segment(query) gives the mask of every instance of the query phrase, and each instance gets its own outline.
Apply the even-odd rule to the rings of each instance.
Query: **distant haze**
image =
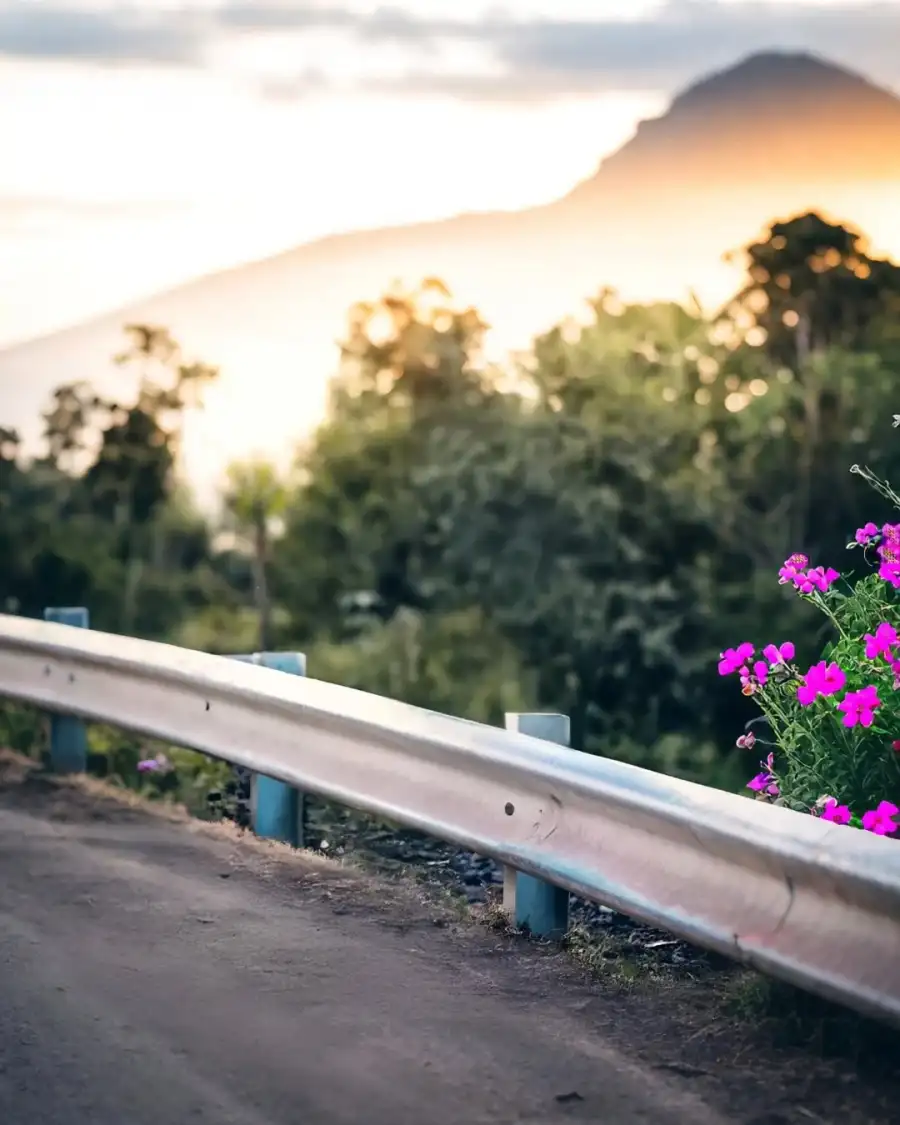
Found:
[[[38,431],[38,414],[56,384],[84,377],[107,389],[123,380],[109,359],[120,348],[125,321],[145,321],[169,326],[189,355],[222,365],[223,374],[202,415],[192,421],[186,451],[191,479],[208,497],[226,460],[255,448],[278,458],[321,417],[327,378],[333,374],[347,310],[357,300],[376,299],[395,278],[411,285],[434,274],[448,283],[458,302],[475,304],[492,326],[490,348],[495,357],[527,344],[533,334],[582,309],[584,299],[611,284],[627,299],[684,298],[691,289],[710,307],[726,299],[740,282],[740,264],[726,265],[721,256],[753,239],[772,220],[813,208],[856,226],[871,238],[875,251],[900,257],[900,100],[861,77],[806,55],[764,54],[700,82],[676,99],[664,117],[641,124],[635,137],[602,163],[596,175],[553,204],[518,212],[459,216],[451,220],[333,236],[246,266],[215,274],[86,324],[0,353],[1,423],[18,426],[32,442]]]

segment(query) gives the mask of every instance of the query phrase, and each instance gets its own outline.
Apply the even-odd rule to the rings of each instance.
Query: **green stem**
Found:
[[[820,592],[816,591],[812,594],[805,596],[812,602],[828,617],[840,635],[841,639],[848,640],[849,636],[844,630],[837,618],[822,596]]]

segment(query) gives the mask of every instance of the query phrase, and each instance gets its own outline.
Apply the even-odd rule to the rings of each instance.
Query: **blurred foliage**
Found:
[[[137,791],[148,797],[176,801],[183,804],[196,816],[206,816],[208,811],[207,793],[222,787],[231,775],[230,765],[203,754],[123,732],[102,724],[91,724],[88,728],[89,771],[111,783]],[[159,773],[140,773],[137,768],[139,761],[155,757],[164,754],[171,764],[171,770]]]
[[[171,641],[179,646],[222,655],[249,654],[260,650],[257,644],[259,637],[259,620],[257,608],[247,606],[236,608],[226,605],[212,605],[188,617],[173,631]],[[278,608],[272,619],[275,625],[287,624],[288,619],[285,611]]]
[[[340,643],[320,642],[312,647],[308,657],[316,678],[402,701],[447,714],[462,715],[474,721],[503,726],[505,713],[533,710],[537,696],[534,676],[526,672],[514,647],[486,622],[479,610],[469,609],[443,615],[424,615],[412,609],[401,609],[387,624],[375,623],[364,629],[354,641]]]
[[[0,748],[9,749],[30,757],[40,758],[46,749],[47,741],[47,723],[43,716],[32,707],[7,700],[0,699]]]
[[[37,617],[46,605],[87,605],[95,628],[165,639],[186,614],[209,605],[236,602],[230,582],[215,566],[210,527],[178,480],[181,432],[185,410],[196,408],[202,386],[215,379],[215,369],[182,360],[180,349],[165,330],[144,326],[129,326],[133,347],[120,358],[124,365],[138,367],[137,386],[127,404],[99,397],[86,384],[63,384],[44,415],[45,455],[28,463],[22,456],[17,432],[0,430],[0,598],[5,611]]]
[[[776,570],[788,553],[801,549],[817,563],[846,568],[846,538],[859,523],[888,517],[847,471],[865,461],[882,479],[898,479],[897,447],[888,437],[900,351],[898,266],[873,257],[857,232],[808,213],[779,223],[744,251],[748,281],[725,309],[711,317],[694,304],[625,305],[607,289],[586,305],[586,315],[542,333],[516,365],[500,371],[484,361],[484,323],[476,310],[457,303],[436,278],[352,308],[325,419],[304,444],[289,475],[260,460],[234,465],[228,474],[218,523],[197,512],[179,481],[180,436],[186,411],[196,409],[216,369],[187,361],[165,329],[132,326],[123,363],[138,376],[136,393],[121,402],[102,401],[84,383],[60,386],[45,417],[46,456],[26,464],[13,431],[0,431],[0,599],[7,610],[37,616],[46,604],[88,604],[94,625],[223,653],[273,648],[304,649],[315,676],[484,722],[502,723],[505,710],[555,710],[571,714],[575,746],[706,782],[730,786],[746,771],[733,742],[754,711],[714,675],[718,652],[769,626],[772,641],[794,640],[801,660],[818,652],[821,619],[777,585]],[[112,774],[135,785],[138,744],[115,738],[98,749]],[[27,726],[7,707],[0,717],[0,739],[28,741]],[[177,770],[183,785],[206,769],[194,755]]]
[[[261,460],[234,463],[228,468],[226,489],[224,500],[228,523],[242,540],[252,559],[253,569],[253,583],[257,622],[255,651],[268,651],[270,647],[273,609],[268,588],[269,555],[272,536],[277,530],[289,498],[288,484],[280,479],[273,465]]]
[[[748,284],[734,298],[731,316],[741,309],[765,339],[769,355],[780,362],[803,365],[812,353],[835,347],[851,351],[876,351],[900,312],[900,265],[870,255],[867,241],[859,232],[811,212],[771,226],[766,238],[746,247]]]

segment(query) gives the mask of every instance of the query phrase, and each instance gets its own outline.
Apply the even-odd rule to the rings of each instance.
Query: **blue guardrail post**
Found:
[[[535,936],[556,939],[563,937],[568,929],[569,892],[526,874],[507,868],[504,872],[504,906],[518,928],[527,928]],[[566,746],[570,746],[570,721],[567,715],[548,713],[507,713],[505,717],[506,729]]]
[[[51,714],[50,719],[50,745],[49,760],[51,772],[62,774],[81,773],[86,771],[87,757],[87,733],[83,720],[74,716]],[[46,607],[43,616],[45,621],[82,628],[89,628],[89,611],[83,607]]]
[[[305,798],[303,793],[281,781],[262,775],[254,774],[251,783],[251,817],[253,831],[258,837],[282,841],[298,848],[305,846]],[[306,657],[304,653],[276,653],[269,652],[235,657],[270,669],[301,676],[306,674]]]

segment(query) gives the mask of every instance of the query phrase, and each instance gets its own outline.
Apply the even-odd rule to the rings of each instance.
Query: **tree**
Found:
[[[364,415],[372,405],[401,406],[417,418],[452,405],[476,401],[485,388],[485,377],[481,365],[481,350],[486,325],[473,307],[456,308],[445,284],[430,277],[409,293],[396,287],[374,302],[361,302],[350,309],[347,336],[341,347],[341,374],[332,384],[331,415]]]
[[[213,570],[209,527],[185,500],[176,475],[180,416],[198,402],[195,392],[208,383],[212,368],[184,363],[170,335],[159,332],[147,346],[149,367],[132,396],[116,402],[99,395],[87,382],[61,384],[43,415],[47,454],[28,463],[21,457],[15,433],[0,430],[0,603],[17,612],[37,616],[47,604],[88,604],[96,627],[159,637],[168,635],[175,619],[212,601],[228,602],[233,594],[227,569]],[[164,368],[177,357],[176,370]]]
[[[410,293],[392,292],[375,302],[360,304],[351,309],[340,374],[332,383],[328,416],[299,460],[302,482],[292,498],[286,518],[286,534],[279,545],[275,571],[279,593],[289,603],[295,632],[303,638],[325,628],[337,637],[353,631],[354,607],[368,605],[385,621],[401,608],[421,610],[433,605],[431,558],[438,553],[439,526],[432,520],[424,521],[414,476],[428,461],[428,448],[444,430],[473,425],[489,415],[498,397],[479,360],[483,322],[474,309],[455,307],[441,283],[429,280]]]
[[[509,403],[506,419],[497,418],[491,439],[458,431],[432,447],[429,471],[420,478],[423,506],[445,526],[441,564],[447,589],[481,608],[488,620],[516,645],[525,663],[538,677],[542,705],[571,714],[575,746],[610,753],[652,744],[660,729],[677,729],[696,722],[698,671],[707,623],[703,589],[715,536],[684,458],[685,437],[676,430],[677,411],[665,412],[654,405],[642,383],[613,382],[605,392],[610,417],[601,422],[598,405],[589,411],[581,394],[578,414],[555,407],[531,409]],[[557,377],[562,362],[577,367],[590,362],[589,350],[570,343],[571,354],[555,353]],[[573,378],[587,383],[589,373],[582,368]]]
[[[313,645],[309,656],[317,678],[475,721],[502,725],[505,713],[525,711],[534,706],[537,698],[535,678],[523,669],[517,649],[493,627],[476,608],[448,613],[423,614],[404,608],[387,623],[372,622],[352,640],[338,644],[322,642]]]
[[[187,361],[178,343],[167,328],[143,324],[127,324],[124,329],[130,345],[115,357],[116,363],[123,367],[137,369],[139,381],[135,407],[153,418],[167,436],[167,440],[176,462],[179,456],[184,416],[188,410],[202,407],[203,393],[219,376],[219,368],[199,361]]]
[[[135,628],[138,601],[149,555],[153,550],[153,525],[174,492],[185,413],[202,405],[202,391],[218,376],[218,369],[202,362],[186,362],[180,346],[166,328],[143,325],[125,325],[130,347],[114,358],[120,366],[137,367],[138,383],[134,400],[127,406],[115,401],[81,396],[79,402],[89,402],[90,421],[101,429],[97,457],[82,478],[80,492],[90,510],[117,529],[117,552],[125,567],[120,626],[127,633]],[[82,419],[74,409],[72,430],[85,427]],[[49,441],[53,417],[47,419]]]
[[[709,322],[696,302],[689,309],[675,302],[625,305],[613,289],[605,288],[587,305],[593,315],[587,323],[565,322],[537,337],[523,373],[543,405],[550,409],[577,416],[597,410],[614,411],[620,405],[640,401],[645,389],[653,379],[672,396],[686,389],[691,396],[704,381],[698,378],[697,360],[711,352]],[[619,390],[636,389],[638,397],[620,395]]]
[[[869,351],[888,321],[900,312],[900,267],[888,260],[871,256],[866,238],[846,225],[828,222],[814,211],[772,224],[765,238],[745,247],[748,281],[730,304],[729,315],[743,317],[764,334],[766,353],[775,361],[800,370],[810,355],[835,346],[848,351]]]
[[[254,596],[258,617],[258,651],[266,651],[271,647],[272,615],[268,573],[272,537],[280,530],[280,524],[286,509],[289,493],[288,486],[270,463],[261,459],[232,464],[227,471],[228,482],[225,494],[225,506],[231,527],[250,544],[254,567]]]
[[[62,471],[74,474],[80,469],[91,438],[91,430],[96,428],[97,415],[105,406],[104,401],[85,381],[62,384],[53,392],[51,405],[42,415],[48,459]]]

